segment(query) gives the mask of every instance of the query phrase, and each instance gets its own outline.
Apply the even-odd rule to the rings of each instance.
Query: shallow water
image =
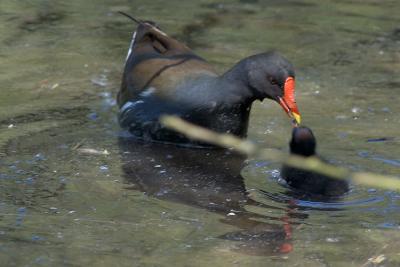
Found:
[[[120,10],[157,22],[167,32],[185,41],[222,72],[238,60],[248,55],[271,49],[279,50],[297,66],[297,100],[305,124],[313,129],[318,139],[319,153],[334,163],[354,170],[399,175],[400,108],[397,92],[400,87],[400,4],[397,0],[285,1],[270,0],[210,1],[72,1],[21,1],[1,0],[0,7],[0,261],[4,266],[110,266],[233,266],[362,266],[369,258],[385,254],[385,266],[400,266],[399,244],[400,232],[400,192],[354,186],[343,198],[327,200],[300,200],[279,181],[279,165],[255,159],[247,160],[219,150],[193,150],[138,142],[127,138],[117,125],[115,102],[126,52],[134,25],[116,12]],[[249,137],[261,146],[287,150],[291,124],[277,104],[266,101],[253,107]],[[82,152],[81,147],[106,151],[108,155],[90,155]]]

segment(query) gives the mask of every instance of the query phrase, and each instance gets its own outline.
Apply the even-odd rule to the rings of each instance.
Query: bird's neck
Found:
[[[261,100],[265,97],[260,97],[256,90],[252,88],[249,82],[248,75],[247,65],[246,58],[236,64],[229,70],[221,76],[221,81],[231,85],[229,87],[230,93],[238,95],[244,100],[250,104],[257,99]]]

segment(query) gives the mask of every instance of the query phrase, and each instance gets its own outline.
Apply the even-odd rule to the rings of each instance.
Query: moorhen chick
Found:
[[[127,56],[120,90],[117,97],[119,108],[119,122],[122,128],[126,128],[135,136],[146,139],[156,141],[179,143],[191,143],[184,136],[166,129],[159,123],[159,117],[164,114],[173,114],[193,123],[221,133],[230,133],[240,137],[246,137],[251,106],[255,100],[271,99],[280,104],[296,125],[300,123],[300,115],[295,100],[295,74],[292,64],[282,56],[275,52],[262,53],[248,57],[240,61],[223,75],[219,76],[208,62],[194,53],[190,48],[163,32],[152,22],[135,20],[138,24],[132,39]]]
[[[313,172],[300,169],[284,165],[282,168],[281,175],[283,179],[285,179],[288,185],[301,191],[307,194],[310,194],[326,196],[338,196],[342,195],[349,190],[349,186],[347,180],[340,180]],[[295,155],[303,156],[304,157],[317,156],[316,151],[316,139],[311,129],[304,127],[294,127],[292,133],[292,138],[290,142],[290,152]]]

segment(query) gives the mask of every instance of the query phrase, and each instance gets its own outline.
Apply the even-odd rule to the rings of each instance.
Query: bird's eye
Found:
[[[271,84],[274,85],[278,84],[278,83],[274,78],[270,77],[269,79]]]

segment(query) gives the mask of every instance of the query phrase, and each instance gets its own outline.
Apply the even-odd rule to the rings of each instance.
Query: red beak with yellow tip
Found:
[[[294,126],[298,126],[301,122],[301,118],[295,99],[295,81],[293,77],[288,77],[285,82],[284,87],[283,94],[284,92],[283,97],[279,97],[279,103],[285,111],[293,120],[293,122]]]

